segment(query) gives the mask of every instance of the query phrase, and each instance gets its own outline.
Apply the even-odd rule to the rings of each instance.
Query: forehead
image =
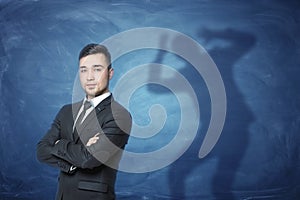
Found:
[[[107,60],[104,54],[100,53],[95,54],[89,55],[84,57],[79,60],[79,65],[82,66],[87,66],[85,67],[96,65],[108,66]]]

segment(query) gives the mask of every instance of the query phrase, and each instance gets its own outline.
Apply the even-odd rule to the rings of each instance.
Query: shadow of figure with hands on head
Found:
[[[203,134],[205,134],[210,120],[210,108],[209,95],[204,82],[200,83],[195,78],[195,71],[191,65],[187,62],[177,71],[181,74],[188,78],[194,89],[200,102],[200,105],[188,105],[190,106],[201,106],[201,125],[193,142],[189,149],[175,162],[170,165],[168,174],[170,194],[170,198],[183,200],[212,198],[207,196],[212,194],[198,194],[203,188],[207,188],[205,178],[200,180],[200,177],[207,176],[212,177],[208,184],[212,184],[210,189],[215,199],[235,199],[234,194],[232,192],[236,172],[243,157],[248,144],[248,127],[253,121],[253,114],[246,104],[243,96],[235,81],[233,72],[235,63],[251,49],[255,43],[255,39],[253,35],[242,31],[230,29],[218,30],[213,30],[203,29],[199,31],[198,37],[204,39],[208,44],[214,44],[212,48],[207,51],[217,65],[223,79],[225,86],[227,98],[227,114],[224,128],[221,136],[218,142],[210,154],[204,159],[198,159],[198,152],[203,140]],[[149,77],[154,76],[161,78],[161,83],[166,85],[171,84],[176,84],[176,78],[172,77],[164,77],[160,68],[154,68],[149,71]],[[161,38],[161,46],[163,50],[167,45],[171,45],[171,48],[178,49],[178,40],[181,40],[180,36],[171,39],[166,35]],[[163,63],[169,53],[159,50],[153,63]],[[198,173],[199,167],[203,163],[211,167],[206,167],[204,171]],[[157,90],[149,87],[149,91],[158,94],[163,94],[162,90]],[[175,93],[185,93],[186,91],[178,89]],[[216,162],[210,163],[213,158]],[[195,194],[190,193],[195,190]]]
[[[231,29],[219,30],[206,30],[208,29],[199,31],[199,37],[205,38],[206,42],[222,41],[226,42],[220,46],[217,45],[208,50],[208,52],[218,67],[222,77],[225,86],[227,99],[227,110],[225,124],[220,138],[212,153],[208,158],[213,157],[217,159],[217,166],[216,166],[212,182],[212,191],[216,199],[235,199],[236,195],[233,193],[234,187],[234,181],[236,177],[236,174],[239,169],[240,163],[244,156],[249,142],[249,127],[254,120],[253,113],[247,105],[241,90],[238,86],[234,74],[234,70],[236,62],[250,51],[254,45],[256,40],[254,36],[248,33],[238,30]]]

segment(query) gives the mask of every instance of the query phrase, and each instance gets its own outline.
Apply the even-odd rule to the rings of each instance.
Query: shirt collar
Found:
[[[89,100],[93,107],[95,107],[99,105],[102,101],[111,95],[111,92],[107,92],[103,94],[93,98],[94,99]],[[83,102],[87,101],[87,98],[85,97]]]

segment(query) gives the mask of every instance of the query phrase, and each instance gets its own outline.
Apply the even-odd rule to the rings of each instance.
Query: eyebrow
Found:
[[[104,66],[102,65],[94,65],[91,67],[95,68],[99,68],[97,67],[104,68]],[[84,66],[80,66],[80,68],[87,68],[87,67],[83,65]]]
[[[91,67],[99,67],[104,68],[104,66],[102,65],[94,65]]]

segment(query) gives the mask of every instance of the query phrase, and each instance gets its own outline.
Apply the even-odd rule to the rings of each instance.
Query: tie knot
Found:
[[[86,111],[88,109],[92,106],[90,102],[89,101],[85,101],[84,104],[84,111]]]

